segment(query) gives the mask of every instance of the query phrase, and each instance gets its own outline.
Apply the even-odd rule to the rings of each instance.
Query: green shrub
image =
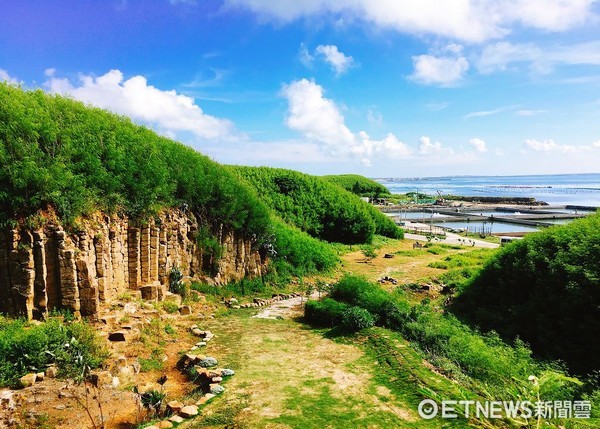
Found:
[[[346,309],[342,314],[342,318],[341,325],[343,329],[349,332],[356,332],[363,329],[369,328],[375,325],[375,319],[373,315],[368,311],[360,307],[355,306]]]
[[[285,221],[314,237],[329,241],[349,244],[358,243],[370,243],[375,233],[395,238],[401,237],[402,233],[390,219],[368,204],[362,201],[356,196],[322,178],[290,170],[262,167],[244,167],[236,166],[231,169],[254,187],[263,200]]]
[[[552,227],[514,242],[504,247],[491,259],[474,279],[463,288],[463,293],[456,299],[452,309],[461,318],[486,330],[494,330],[507,339],[521,338],[529,343],[533,351],[544,358],[565,360],[573,371],[583,374],[600,369],[600,344],[597,340],[600,323],[598,312],[600,304],[600,215],[596,214],[587,218],[576,220],[565,226]]]
[[[170,301],[163,301],[162,306],[163,310],[168,313],[171,314],[177,313],[179,309],[179,307],[176,302]]]
[[[61,376],[76,377],[81,376],[86,367],[95,368],[99,366],[107,356],[102,342],[92,327],[83,322],[64,323],[54,317],[39,325],[31,325],[23,321],[0,318],[0,385],[7,386],[13,386],[17,384],[19,378],[27,373],[44,371],[50,364],[57,364]]]
[[[305,320],[312,325],[324,327],[335,327],[342,323],[342,319],[344,312],[348,309],[347,305],[329,298],[325,298],[319,301],[312,300],[306,301],[304,312]]]

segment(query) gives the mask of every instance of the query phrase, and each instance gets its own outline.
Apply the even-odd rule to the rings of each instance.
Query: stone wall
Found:
[[[57,222],[50,222],[35,231],[20,227],[0,233],[0,312],[24,315],[29,318],[39,318],[50,309],[67,309],[79,316],[96,317],[101,306],[112,301],[128,290],[139,290],[149,285],[158,286],[163,292],[168,284],[168,276],[172,267],[178,266],[184,275],[204,281],[219,284],[261,275],[266,263],[242,235],[223,227],[216,234],[223,248],[223,256],[216,262],[217,272],[212,278],[208,277],[215,265],[211,259],[196,243],[195,236],[199,227],[193,215],[170,209],[140,228],[123,219],[98,214],[82,222],[77,233],[69,234]]]

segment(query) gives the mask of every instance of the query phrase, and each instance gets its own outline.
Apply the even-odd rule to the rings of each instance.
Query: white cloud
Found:
[[[517,106],[506,106],[502,107],[490,110],[475,111],[467,114],[462,118],[467,119],[468,119],[476,117],[482,117],[494,115],[507,111],[514,109]]]
[[[428,85],[438,85],[447,87],[455,85],[462,80],[469,67],[467,59],[458,52],[450,52],[454,55],[442,56],[426,55],[412,56],[414,70],[410,78],[416,82]]]
[[[333,45],[319,45],[315,50],[316,53],[323,56],[326,62],[331,66],[338,76],[346,72],[353,65],[354,61],[351,56],[347,56],[339,50],[337,46]]]
[[[195,102],[194,98],[179,94],[173,90],[164,91],[148,84],[147,79],[139,75],[124,80],[123,72],[116,70],[112,70],[101,76],[97,77],[83,74],[79,76],[79,82],[74,83],[66,78],[59,78],[50,73],[50,79],[44,84],[53,92],[68,95],[78,100],[128,116],[135,120],[154,126],[160,132],[167,135],[179,132],[189,132],[198,138],[205,139],[235,140],[240,137],[236,133],[232,122],[206,114]]]
[[[312,66],[314,59],[314,58],[309,51],[304,43],[302,43],[300,47],[299,58],[300,62],[306,67],[310,69]]]
[[[538,152],[553,153],[568,154],[583,153],[595,151],[600,149],[600,140],[589,145],[567,145],[557,144],[553,139],[549,139],[541,141],[534,139],[528,139],[524,141],[525,148]]]
[[[430,137],[426,136],[422,136],[419,140],[419,155],[439,157],[444,156],[452,156],[456,152],[451,148],[444,148],[441,142],[436,141],[434,142],[431,141]]]
[[[480,72],[485,74],[507,70],[515,63],[525,63],[529,65],[530,70],[536,73],[548,73],[557,65],[600,65],[600,41],[592,41],[590,42],[578,43],[567,45],[556,45],[542,48],[533,43],[515,44],[508,42],[500,42],[488,45],[483,50],[477,62],[477,67]]]
[[[428,34],[471,42],[479,42],[504,36],[510,33],[513,27],[518,26],[554,31],[563,31],[588,19],[593,15],[592,8],[593,0],[499,0],[495,1],[483,0],[420,0],[418,2],[407,0],[308,0],[304,1],[292,0],[226,0],[225,7],[244,7],[258,14],[262,17],[285,23],[304,18],[327,15],[338,21],[349,22],[360,20],[380,28],[391,29],[403,33],[423,35]]]
[[[373,140],[363,131],[355,134],[345,125],[345,120],[338,107],[331,99],[326,98],[322,87],[314,82],[306,79],[301,79],[284,86],[280,94],[288,100],[288,112],[285,122],[289,128],[300,133],[311,142],[318,143],[325,152],[333,156],[358,158],[364,165],[370,165],[372,157],[383,156],[390,158],[406,158],[411,156],[411,150],[395,136],[390,133],[381,140]]]
[[[468,143],[472,146],[473,146],[474,150],[479,153],[484,153],[488,151],[487,146],[485,141],[481,139],[477,138],[472,138],[474,139],[470,139]]]
[[[8,72],[5,70],[0,68],[0,82],[6,82],[12,84],[17,84],[18,82],[19,81],[15,78],[10,76]]]

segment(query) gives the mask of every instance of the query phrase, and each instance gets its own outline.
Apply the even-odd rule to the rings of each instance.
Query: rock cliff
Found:
[[[169,210],[162,213],[141,227],[135,225],[127,219],[107,216],[99,213],[81,222],[75,233],[67,233],[57,221],[48,221],[41,228],[31,229],[21,226],[14,229],[0,232],[0,312],[24,315],[29,318],[39,318],[50,309],[68,309],[77,316],[96,317],[100,308],[128,290],[154,289],[149,295],[159,297],[165,293],[171,268],[179,267],[185,276],[219,284],[262,275],[267,263],[252,246],[251,242],[239,233],[222,227],[215,233],[224,251],[217,261],[196,244],[197,221],[193,215],[177,210]],[[212,270],[215,275],[208,278]]]

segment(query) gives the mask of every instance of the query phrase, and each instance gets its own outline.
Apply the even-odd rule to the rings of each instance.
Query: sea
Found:
[[[544,201],[550,205],[570,205],[600,207],[600,173],[590,174],[531,175],[509,176],[457,176],[435,177],[393,178],[381,178],[376,180],[384,185],[393,193],[419,192],[436,197],[438,193],[462,196],[494,196],[532,197],[540,201]]]

